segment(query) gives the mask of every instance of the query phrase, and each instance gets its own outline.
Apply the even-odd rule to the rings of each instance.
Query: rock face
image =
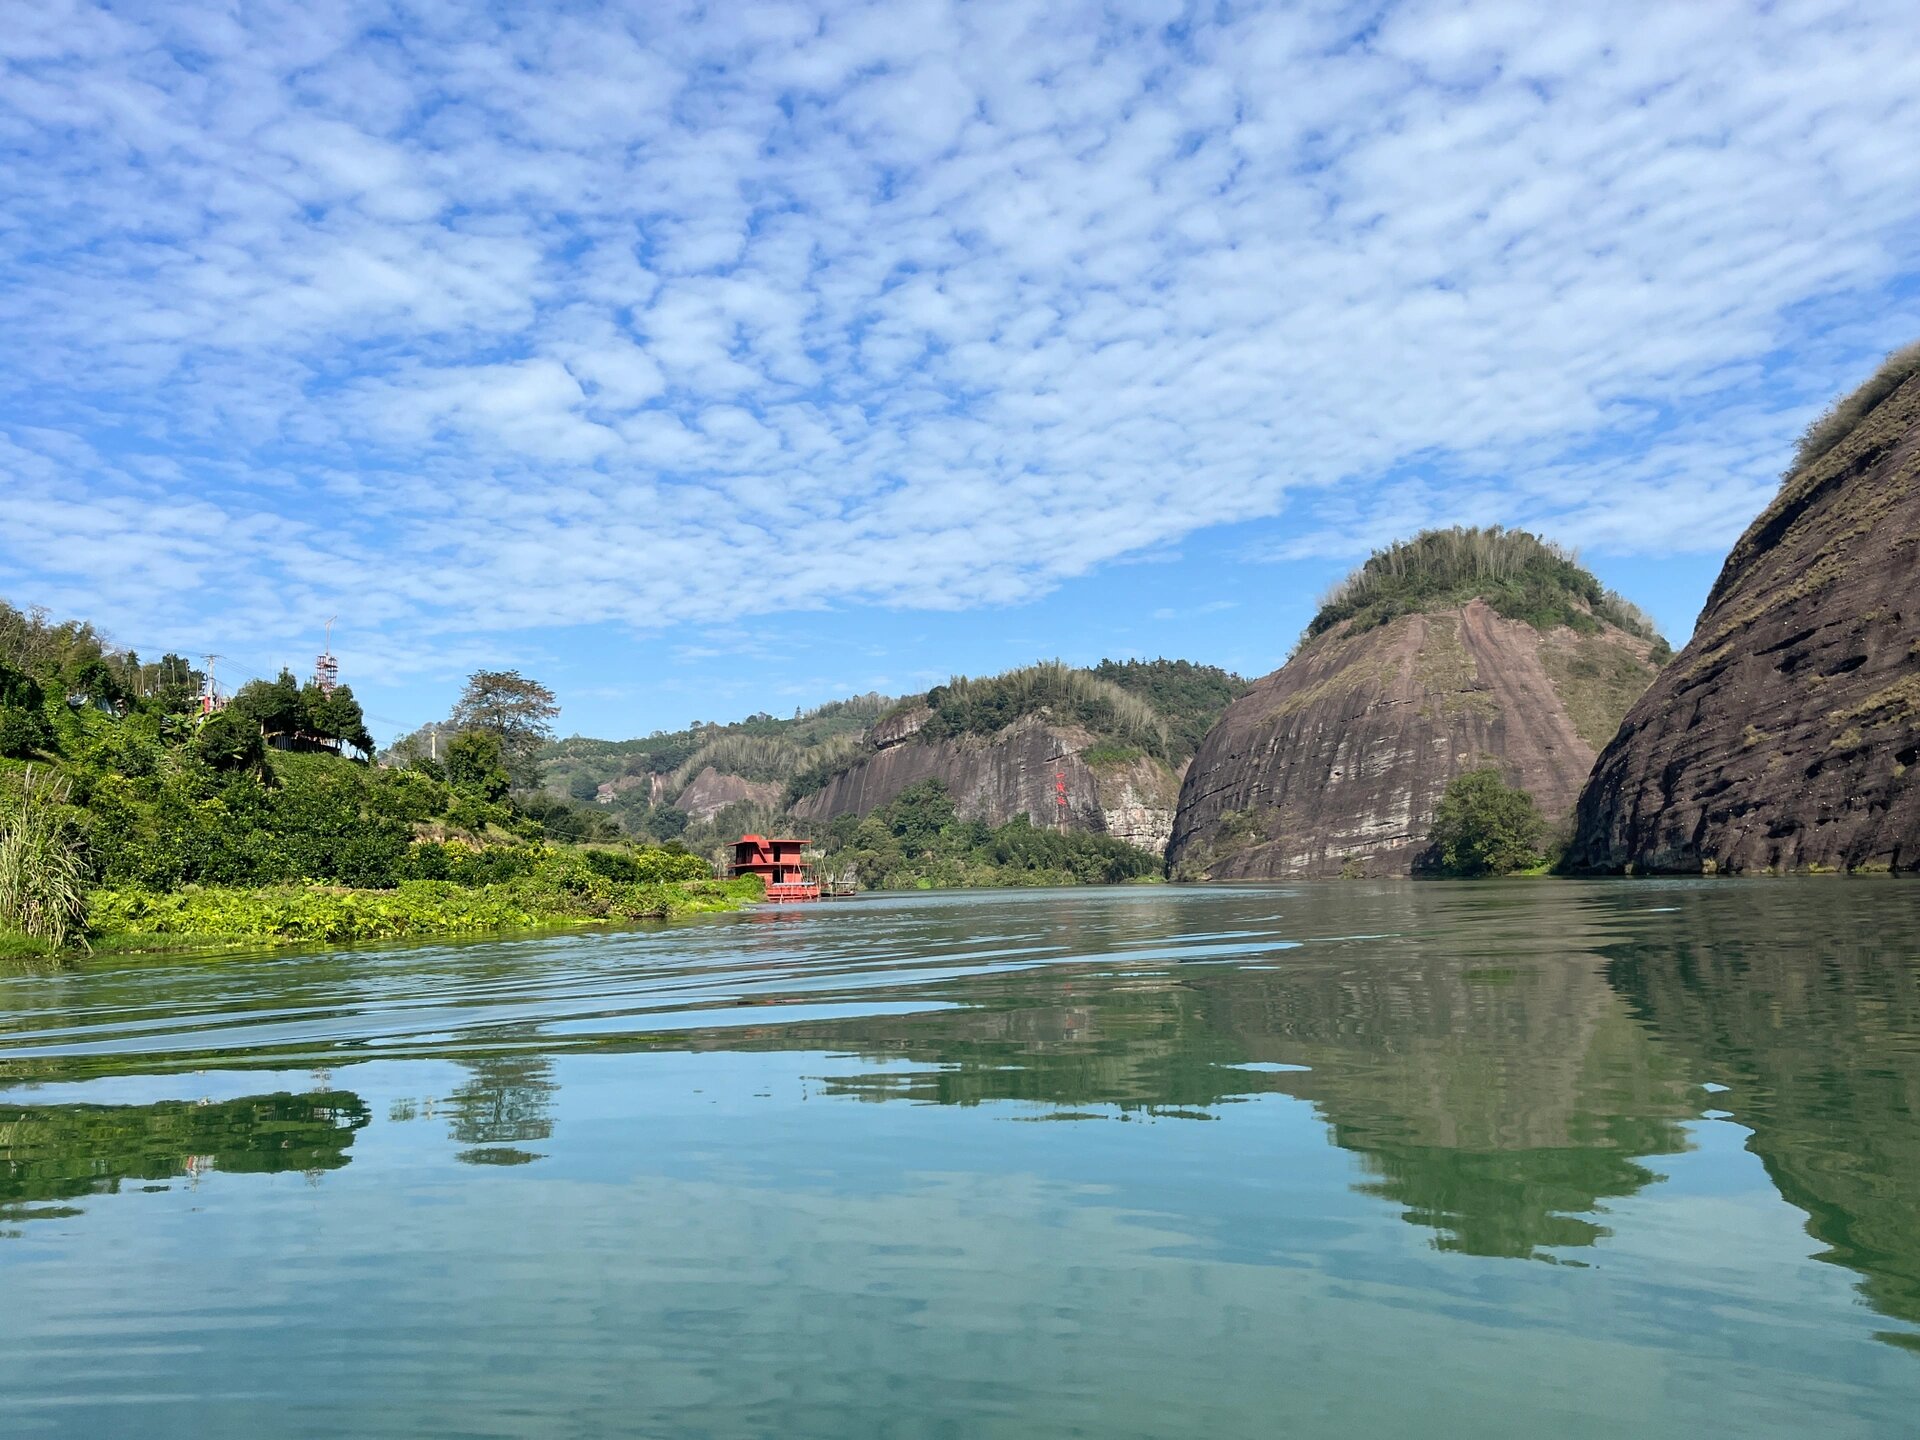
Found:
[[[1434,805],[1452,776],[1492,760],[1510,783],[1528,790],[1549,818],[1564,817],[1617,718],[1653,677],[1649,641],[1606,624],[1586,634],[1562,626],[1543,632],[1474,600],[1462,606],[1407,615],[1359,633],[1345,620],[1305,643],[1288,663],[1231,705],[1197,752],[1182,788],[1168,859],[1180,876],[1217,879],[1407,874],[1425,843]]]
[[[675,807],[697,821],[710,820],[729,805],[742,801],[749,801],[768,806],[777,805],[785,795],[785,786],[779,782],[751,781],[737,775],[719,773],[713,766],[707,766],[691,781],[675,800]]]
[[[927,742],[913,738],[928,716],[924,710],[895,717],[871,736],[879,750],[829,781],[823,789],[797,802],[793,812],[799,820],[819,825],[845,814],[865,815],[890,803],[912,785],[934,778],[946,784],[960,816],[998,826],[1024,814],[1033,825],[1109,834],[1157,854],[1163,852],[1171,831],[1180,780],[1164,764],[1144,756],[1106,762],[1095,749],[1092,764],[1083,755],[1097,744],[1096,737],[1077,726],[1055,726],[1039,715],[1026,716],[992,736],[966,736]]]
[[[1659,872],[1729,872],[1831,868],[1920,870],[1920,495],[1920,376],[1912,377],[1866,414],[1845,439],[1794,476],[1733,548],[1691,641],[1629,713],[1580,798],[1570,862],[1587,869]]]

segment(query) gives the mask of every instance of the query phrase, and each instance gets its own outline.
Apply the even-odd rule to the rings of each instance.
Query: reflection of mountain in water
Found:
[[[1785,934],[1737,911],[1693,906],[1685,918],[1650,934],[1647,944],[1615,947],[1608,976],[1666,1046],[1731,1088],[1723,1102],[1752,1133],[1748,1143],[1785,1199],[1808,1214],[1808,1231],[1830,1248],[1823,1258],[1863,1273],[1862,1293],[1878,1311],[1920,1324],[1920,925],[1889,926],[1861,918],[1851,930],[1833,908],[1821,912],[1822,926],[1803,935]]]
[[[127,1181],[161,1181],[211,1172],[264,1173],[337,1169],[347,1164],[354,1133],[369,1121],[367,1106],[351,1091],[278,1093],[217,1102],[165,1101],[147,1105],[0,1105],[0,1218],[21,1219],[71,1211],[22,1208],[35,1204],[115,1192]]]
[[[1578,957],[1498,966],[1429,951],[1416,965],[1363,967],[1300,966],[1283,972],[1224,975],[1208,990],[1211,1016],[1252,1058],[1309,1065],[1308,1072],[1278,1076],[1280,1089],[1314,1103],[1331,1125],[1334,1142],[1357,1153],[1373,1180],[1360,1188],[1401,1205],[1407,1221],[1439,1230],[1438,1248],[1492,1256],[1539,1257],[1550,1248],[1587,1245],[1610,1232],[1588,1217],[1607,1199],[1633,1194],[1657,1178],[1635,1158],[1685,1149],[1680,1120],[1690,1113],[1685,1089],[1606,985],[1596,964]]]
[[[705,1037],[714,1048],[831,1046],[916,1067],[836,1074],[825,1081],[827,1093],[964,1104],[1013,1099],[1059,1106],[1074,1114],[1094,1105],[1180,1112],[1275,1090],[1312,1102],[1371,1177],[1359,1188],[1397,1204],[1408,1222],[1438,1230],[1437,1247],[1483,1255],[1545,1258],[1548,1250],[1590,1244],[1609,1232],[1593,1217],[1607,1199],[1634,1194],[1657,1178],[1639,1159],[1686,1148],[1681,1121],[1697,1113],[1698,1095],[1657,1050],[1607,982],[1594,948],[1608,933],[1553,886],[1482,902],[1469,923],[1412,924],[1400,913],[1381,926],[1410,938],[1334,943],[1288,952],[1266,969],[1228,965],[1127,969],[1101,964],[1075,976],[1055,967],[969,986],[955,1010]],[[1309,1066],[1306,1073],[1268,1073],[1231,1068],[1251,1061]],[[1391,896],[1386,904],[1426,904],[1426,895]]]

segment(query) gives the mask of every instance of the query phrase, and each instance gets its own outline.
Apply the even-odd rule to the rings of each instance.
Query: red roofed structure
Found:
[[[735,877],[757,874],[763,882],[768,900],[818,900],[821,896],[821,887],[802,855],[806,840],[794,838],[770,838],[748,833],[735,842],[731,874]]]

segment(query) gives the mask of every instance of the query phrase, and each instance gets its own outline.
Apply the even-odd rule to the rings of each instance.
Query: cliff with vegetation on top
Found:
[[[1184,661],[1106,662],[1089,671],[1050,662],[982,680],[960,678],[903,702],[873,726],[863,744],[795,780],[793,814],[808,825],[825,825],[843,816],[867,816],[929,780],[945,787],[962,819],[999,827],[1022,816],[1033,826],[1108,835],[1159,856],[1170,835],[1182,768],[1213,718],[1245,686],[1234,675]]]
[[[1626,709],[1651,680],[1666,648],[1643,613],[1603,587],[1568,553],[1524,532],[1495,529],[1431,531],[1378,552],[1326,599],[1289,662],[1231,705],[1201,745],[1185,777],[1168,854],[1176,877],[1214,879],[1408,874],[1423,849],[1436,802],[1453,776],[1491,761],[1553,820],[1566,815],[1596,755]]]
[[[1733,548],[1688,645],[1627,715],[1580,797],[1569,864],[1589,870],[1661,872],[1920,869],[1920,486],[1920,344],[1894,354],[1873,378],[1811,426],[1781,490]]]

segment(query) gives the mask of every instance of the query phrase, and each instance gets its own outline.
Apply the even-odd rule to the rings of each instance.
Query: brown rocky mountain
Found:
[[[1168,855],[1177,877],[1218,879],[1408,874],[1426,842],[1434,806],[1451,777],[1492,760],[1510,783],[1528,790],[1551,820],[1566,816],[1602,743],[1654,674],[1652,627],[1561,552],[1521,532],[1435,531],[1376,555],[1331,600],[1292,659],[1231,705],[1200,747],[1185,777]],[[1525,620],[1497,613],[1495,603],[1523,612]]]
[[[1164,763],[1145,754],[1119,754],[1083,726],[1055,723],[1042,714],[1023,717],[995,734],[948,736],[929,741],[918,736],[932,712],[924,705],[903,710],[876,726],[870,737],[873,751],[792,807],[799,821],[819,825],[845,814],[865,815],[886,805],[912,785],[934,778],[946,784],[960,816],[997,826],[1023,814],[1036,826],[1066,825],[1070,829],[1109,834],[1154,853],[1163,853],[1172,828],[1180,777]]]
[[[1810,432],[1798,467],[1734,548],[1706,604],[1692,640],[1628,714],[1580,797],[1570,863],[1587,869],[1691,872],[1840,869],[1920,871],[1920,505],[1920,346],[1896,360]]]

